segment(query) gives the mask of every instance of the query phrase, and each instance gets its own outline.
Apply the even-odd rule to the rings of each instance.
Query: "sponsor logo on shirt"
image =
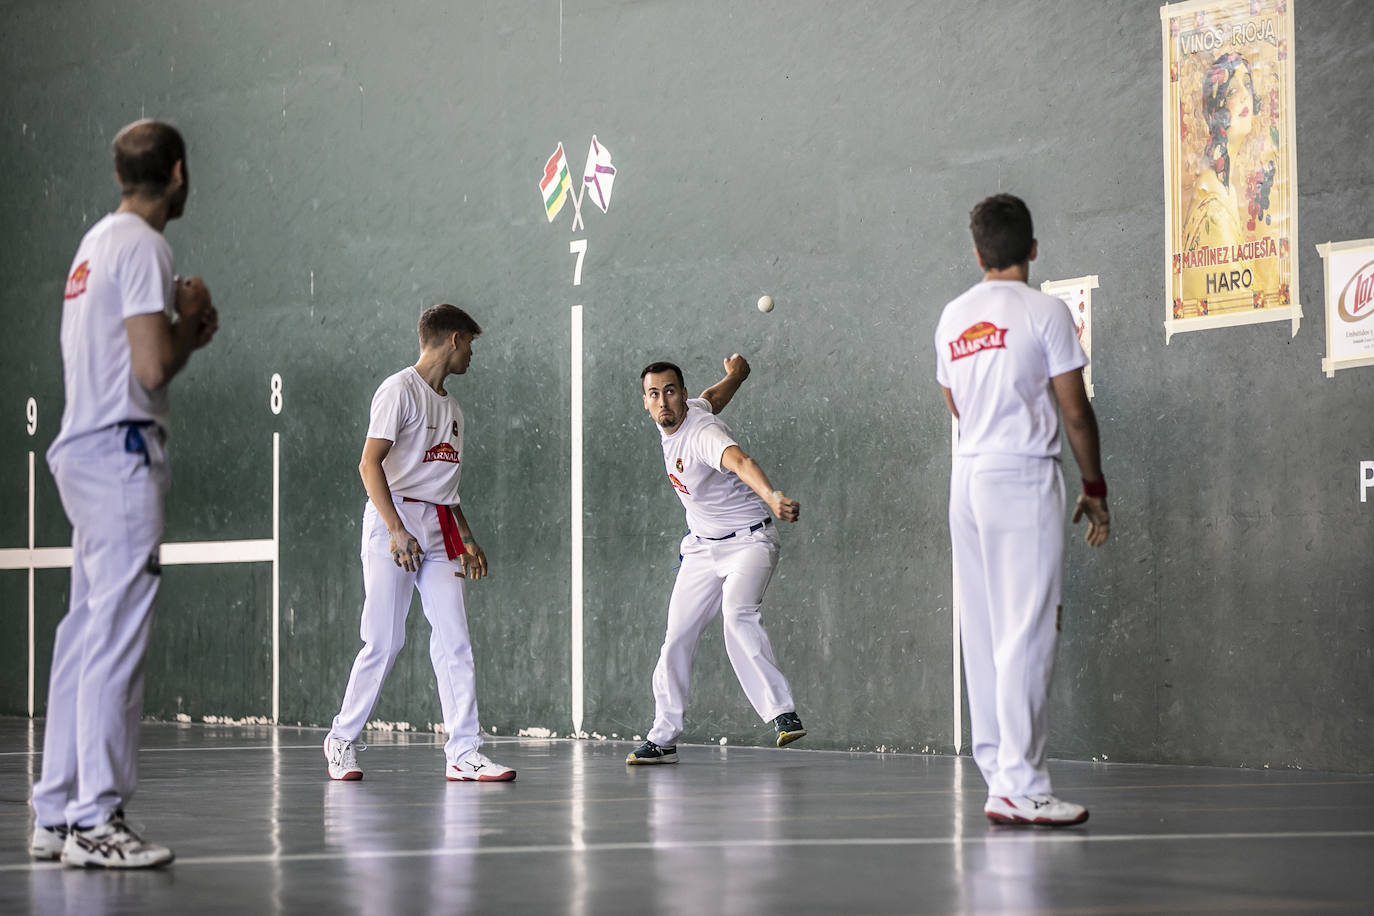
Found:
[[[990,322],[980,321],[971,326],[949,344],[951,352],[951,359],[956,360],[991,349],[1005,349],[1005,337],[1007,329],[999,328]]]
[[[681,458],[677,458],[675,463],[676,469],[679,473],[683,471],[683,462]]]
[[[90,272],[89,261],[83,261],[76,267],[66,283],[64,299],[69,300],[80,296],[86,292],[88,279]]]
[[[668,476],[670,482],[675,489],[686,495],[691,495],[687,487],[679,480],[675,474],[669,473]]]
[[[457,439],[460,437],[460,433],[457,421],[453,420],[451,430],[453,439]]]
[[[443,442],[426,451],[423,461],[424,463],[438,461],[450,463],[459,464],[460,460],[459,454],[450,443]]]

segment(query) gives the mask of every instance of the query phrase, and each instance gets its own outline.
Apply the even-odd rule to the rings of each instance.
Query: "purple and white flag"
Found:
[[[603,212],[607,212],[611,196],[616,170],[611,163],[611,152],[599,142],[594,134],[590,146],[583,178],[583,195],[590,195],[591,199]]]

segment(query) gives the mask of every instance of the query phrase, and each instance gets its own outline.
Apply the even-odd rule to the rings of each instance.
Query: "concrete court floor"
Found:
[[[28,791],[39,765],[42,723],[0,717],[0,914],[214,913],[751,914],[865,913],[1293,913],[1374,911],[1374,778],[1310,772],[1055,762],[1056,791],[1093,809],[1087,825],[1059,831],[989,826],[981,812],[985,786],[969,759],[746,747],[682,746],[678,766],[626,768],[627,742],[493,738],[485,750],[519,770],[518,781],[498,784],[448,783],[441,778],[442,755],[435,735],[380,734],[360,757],[365,780],[338,784],[325,778],[321,729],[145,724],[141,739],[141,785],[128,813],[148,837],[174,847],[179,860],[167,869],[132,874],[74,870],[27,859]]]

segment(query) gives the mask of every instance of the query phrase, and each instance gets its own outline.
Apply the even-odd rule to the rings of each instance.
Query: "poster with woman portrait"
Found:
[[[1302,314],[1297,298],[1297,202],[1294,127],[1293,0],[1194,0],[1161,8],[1164,74],[1163,110],[1166,193],[1166,342],[1174,333],[1287,319],[1296,335]]]

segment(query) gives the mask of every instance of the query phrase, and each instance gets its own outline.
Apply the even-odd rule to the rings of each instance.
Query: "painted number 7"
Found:
[[[570,242],[570,252],[577,255],[574,269],[573,282],[573,286],[580,286],[583,262],[587,248],[588,243],[586,239],[578,239]]]

